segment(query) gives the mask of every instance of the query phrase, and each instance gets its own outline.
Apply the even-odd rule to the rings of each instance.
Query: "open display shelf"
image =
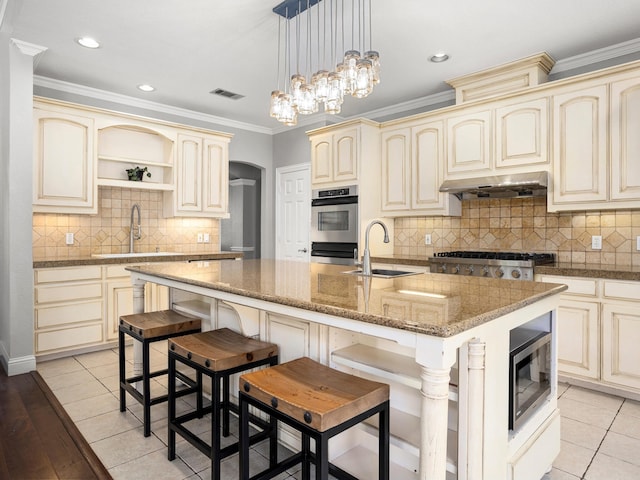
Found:
[[[420,366],[416,363],[414,358],[362,344],[356,344],[332,352],[332,360],[336,363],[384,378],[389,381],[397,382],[419,390],[421,386],[420,373]],[[452,368],[449,389],[449,399],[456,402],[458,398],[458,376],[456,368]]]

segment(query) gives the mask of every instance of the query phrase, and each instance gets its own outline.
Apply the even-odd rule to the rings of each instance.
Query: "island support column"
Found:
[[[447,442],[448,404],[450,373],[450,369],[441,369],[422,366],[421,371],[422,386],[421,391],[423,397],[421,407],[421,433],[420,466],[419,479],[424,480],[446,480]]]
[[[483,477],[484,413],[484,384],[485,350],[486,344],[476,339],[468,343],[468,424],[467,437],[467,480],[481,480]]]
[[[133,313],[144,313],[144,307],[145,303],[144,296],[144,291],[146,282],[138,279],[133,280]],[[133,342],[133,375],[142,375],[142,360],[143,356],[142,347],[142,343],[134,339]],[[140,391],[142,387],[140,381],[136,387]]]

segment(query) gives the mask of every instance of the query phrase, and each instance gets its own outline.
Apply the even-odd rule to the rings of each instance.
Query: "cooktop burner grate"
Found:
[[[511,252],[472,251],[453,251],[449,252],[440,252],[435,254],[436,257],[463,258],[480,259],[503,260],[528,261],[538,265],[554,263],[555,259],[555,255],[552,253],[533,253]]]

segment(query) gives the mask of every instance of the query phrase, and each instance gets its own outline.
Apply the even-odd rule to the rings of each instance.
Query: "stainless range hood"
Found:
[[[440,187],[440,192],[444,192],[456,195],[459,199],[488,198],[523,198],[530,197],[545,196],[547,192],[548,176],[548,172],[534,172],[530,173],[526,173],[481,177],[469,179],[446,180]]]

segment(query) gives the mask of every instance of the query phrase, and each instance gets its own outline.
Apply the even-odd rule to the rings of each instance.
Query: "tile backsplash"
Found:
[[[560,262],[603,264],[622,266],[640,266],[640,253],[636,248],[636,237],[640,235],[640,210],[614,210],[549,213],[546,209],[546,197],[521,199],[463,200],[461,217],[418,217],[396,218],[394,222],[394,254],[429,257],[437,252],[452,250],[475,250],[540,252],[555,253]],[[591,249],[591,238],[594,234],[602,236],[602,250]],[[424,242],[425,234],[432,234],[432,244],[426,246]]]
[[[186,253],[209,252],[220,251],[219,220],[203,218],[163,218],[163,192],[123,188],[99,187],[98,200],[99,204],[98,215],[88,215],[33,213],[33,256],[35,260],[55,258],[59,259],[88,257],[93,254],[110,253],[129,253],[129,240],[131,208],[134,203],[139,204],[141,211],[142,239],[134,241],[134,252],[144,252],[165,251]],[[197,233],[210,234],[210,243],[197,243]],[[68,231],[74,234],[74,245],[65,245],[65,235]]]

